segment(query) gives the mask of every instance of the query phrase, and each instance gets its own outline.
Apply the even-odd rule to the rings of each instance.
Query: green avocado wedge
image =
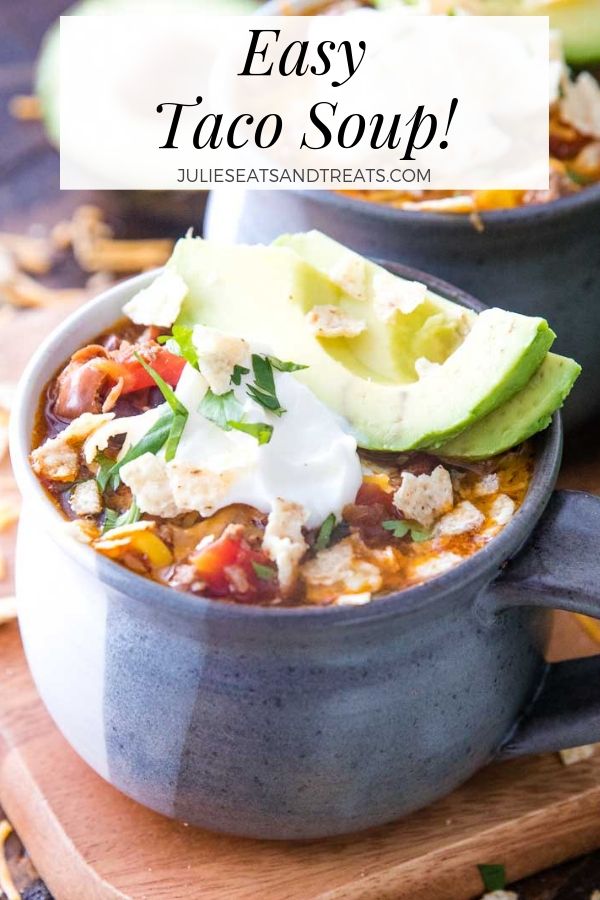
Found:
[[[541,3],[535,9],[534,14],[548,15],[550,20],[550,27],[559,31],[562,36],[566,61],[571,65],[578,67],[596,65],[600,63],[600,3],[596,0],[554,0],[554,2]]]
[[[553,414],[561,407],[572,388],[581,371],[581,367],[572,359],[549,353],[526,386],[504,404],[448,442],[440,446],[438,451],[442,456],[473,460],[485,459],[503,452],[521,443],[550,425]]]
[[[309,366],[296,374],[324,403],[347,419],[362,448],[397,451],[440,446],[512,398],[534,376],[555,337],[545,320],[490,308],[476,317],[461,344],[421,379],[400,383],[380,380],[352,350],[352,338],[336,339],[334,351],[328,347],[329,339],[315,337],[306,316],[315,306],[340,304],[347,297],[340,287],[287,248],[217,245],[194,237],[178,241],[169,265],[185,280],[189,289],[177,324],[191,325],[200,323],[243,336],[253,345],[265,347],[280,358]],[[455,318],[462,308],[453,303]]]
[[[61,15],[159,15],[194,14],[199,13],[229,15],[238,14],[252,14],[256,5],[250,0],[80,0],[64,11]],[[59,146],[60,126],[60,30],[58,20],[48,30],[44,36],[36,65],[35,80],[35,91],[41,103],[43,119],[48,137],[55,146]]]
[[[416,359],[425,358],[434,363],[442,363],[462,343],[465,333],[476,319],[476,314],[431,292],[412,311],[395,315],[388,320],[383,319],[376,311],[376,294],[387,288],[393,292],[396,285],[407,282],[317,230],[307,232],[282,235],[273,242],[272,246],[283,247],[293,251],[328,280],[336,280],[341,289],[338,304],[343,311],[352,317],[366,322],[367,329],[345,345],[366,368],[372,377],[391,382],[413,382],[418,378],[415,366]],[[341,343],[328,339],[327,344],[328,351],[334,356],[342,348]]]

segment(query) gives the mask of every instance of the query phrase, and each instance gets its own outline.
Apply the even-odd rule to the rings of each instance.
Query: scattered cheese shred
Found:
[[[16,522],[17,522],[20,514],[20,510],[19,506],[16,502],[4,501],[0,501],[0,533],[6,530]]]
[[[598,745],[596,744],[589,745],[584,745],[577,747],[569,748],[559,751],[559,755],[563,765],[570,766],[589,759],[594,755]]]
[[[146,557],[153,568],[161,568],[171,564],[172,560],[172,554],[168,547],[155,532],[155,522],[144,521],[113,529],[106,535],[94,542],[94,548],[110,558],[117,558],[130,551],[134,551]]]
[[[38,121],[42,119],[42,110],[41,103],[38,97],[34,95],[14,95],[9,102],[9,113],[14,118],[23,121]]]
[[[12,827],[8,821],[5,819],[0,822],[0,889],[5,896],[7,900],[21,900],[21,894],[16,888],[9,868],[6,856],[6,842],[8,838],[13,831]]]
[[[14,620],[17,616],[17,602],[15,596],[5,596],[0,598],[0,625],[6,624]]]

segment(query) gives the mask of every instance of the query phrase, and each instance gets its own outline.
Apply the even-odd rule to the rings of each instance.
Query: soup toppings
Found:
[[[74,537],[137,573],[178,590],[231,602],[270,605],[357,605],[441,575],[484,546],[509,522],[526,495],[533,464],[533,450],[523,439],[546,425],[580,371],[573,361],[546,353],[553,336],[543,321],[518,317],[512,332],[526,330],[513,363],[503,352],[488,395],[441,415],[442,395],[464,382],[474,363],[464,348],[478,339],[480,317],[428,292],[424,285],[399,279],[319,235],[291,236],[284,248],[220,248],[192,238],[182,241],[168,268],[123,307],[128,318],[75,353],[50,382],[42,400],[31,453],[31,466],[65,517]],[[386,399],[390,408],[376,411],[384,443],[373,449],[374,437],[362,439],[359,424],[370,420],[373,397]],[[328,269],[333,255],[335,281],[311,267],[297,251],[311,249]],[[366,366],[369,353],[389,354],[387,381]],[[444,454],[451,434],[464,441],[462,461]],[[432,379],[431,369],[448,373],[425,392],[420,381]],[[504,346],[494,331],[489,354]],[[424,348],[440,359],[438,363],[423,357]],[[395,430],[383,428],[386,414]],[[230,319],[232,328],[214,327]]]

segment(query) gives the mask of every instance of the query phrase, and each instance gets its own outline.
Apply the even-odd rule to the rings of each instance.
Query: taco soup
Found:
[[[476,313],[441,297],[419,282],[402,279],[317,233],[282,237],[271,247],[221,247],[190,237],[180,241],[167,268],[123,307],[124,318],[66,359],[42,395],[32,440],[31,464],[73,536],[135,573],[177,590],[230,602],[279,606],[361,604],[435,578],[482,548],[508,524],[525,498],[534,463],[533,435],[547,425],[580,372],[575,362],[548,352],[554,337],[546,321],[494,309]]]

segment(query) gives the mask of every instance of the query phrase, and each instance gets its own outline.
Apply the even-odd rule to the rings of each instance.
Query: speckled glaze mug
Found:
[[[141,577],[68,538],[61,518],[30,469],[27,459],[36,409],[42,389],[68,355],[117,319],[125,301],[153,278],[150,273],[118,286],[75,313],[39,347],[23,378],[11,424],[11,454],[24,502],[16,556],[19,618],[26,654],[38,689],[52,717],[72,747],[106,780],[139,802],[170,816],[217,831],[273,839],[319,838],[386,823],[444,796],[490,760],[600,741],[600,657],[551,665],[543,661],[553,607],[600,616],[600,499],[577,493],[552,493],[561,457],[561,420],[537,439],[537,465],[528,496],[515,517],[491,543],[453,570],[424,585],[381,598],[363,607],[276,609],[234,605],[175,592]],[[404,277],[422,280],[443,296],[478,310],[482,306],[460,291],[411,269],[389,266]]]

